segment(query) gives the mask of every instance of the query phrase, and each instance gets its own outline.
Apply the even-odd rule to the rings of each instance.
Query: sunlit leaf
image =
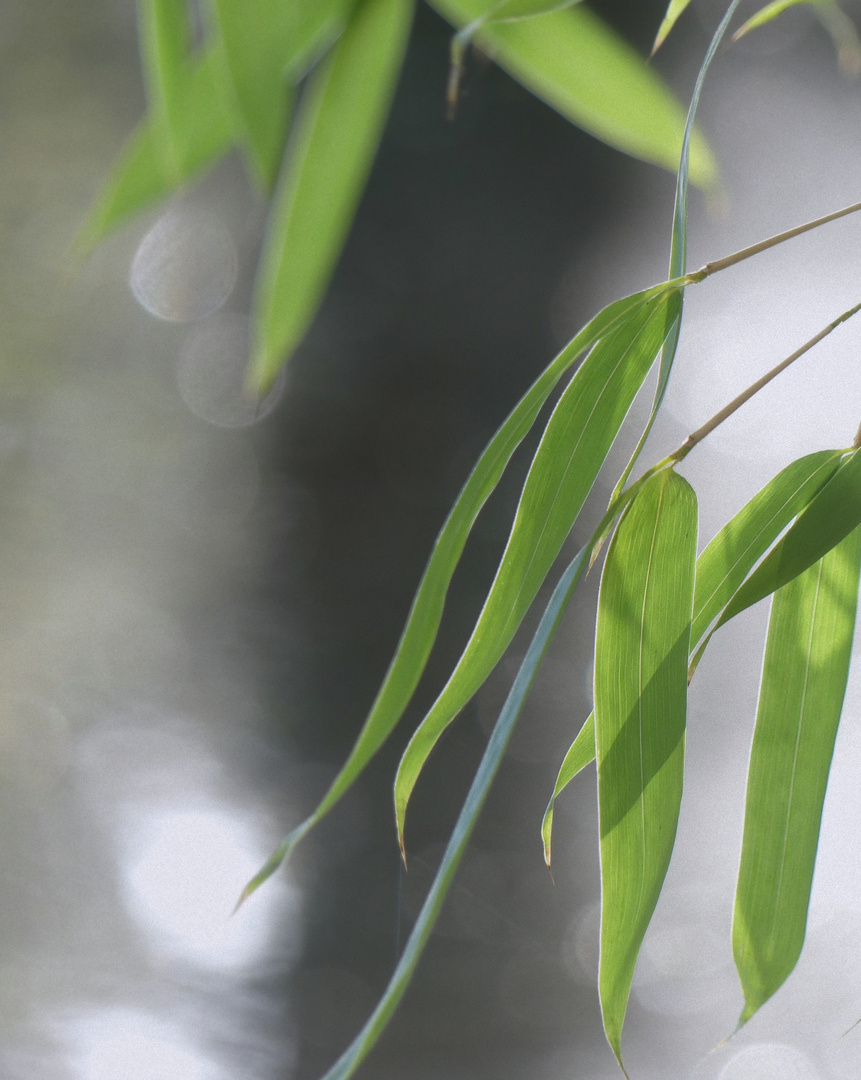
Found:
[[[180,92],[183,138],[183,146],[178,172],[165,166],[162,148],[166,136],[162,127],[164,120],[156,116],[148,116],[134,133],[116,163],[78,238],[78,245],[86,252],[100,239],[135,213],[170,194],[181,183],[189,181],[228,152],[236,133],[236,119],[232,111],[225,107],[217,82],[220,61],[215,48],[211,46],[194,61]]]
[[[861,451],[856,450],[848,454],[834,474],[815,496],[786,533],[734,595],[717,624],[721,626],[736,614],[774,592],[810,567],[861,523]]]
[[[771,612],[748,779],[742,851],[733,922],[733,950],[746,999],[740,1022],[745,1022],[777,990],[795,967],[803,942],[823,804],[831,760],[847,682],[857,604],[861,555],[861,530],[856,529],[824,557],[775,593]]]
[[[540,410],[559,381],[585,351],[610,332],[643,309],[648,302],[668,292],[664,284],[609,304],[580,331],[536,380],[498,430],[479,459],[444,523],[417,591],[401,639],[381,687],[351,753],[316,810],[287,837],[248,886],[243,896],[247,896],[274,872],[304,835],[336,804],[390,734],[406,708],[426,664],[439,627],[447,591],[468,536],[481,509],[496,486],[510,458],[531,428]]]
[[[243,140],[255,177],[266,191],[274,186],[284,149],[293,95],[292,85],[342,31],[355,0],[212,0],[223,45],[229,82],[244,134]]]
[[[587,544],[568,566],[554,591],[494,728],[435,877],[390,982],[371,1016],[350,1046],[326,1074],[323,1080],[347,1080],[371,1050],[403,996],[434,926],[490,787],[503,757],[517,718],[578,582],[587,566],[589,548]]]
[[[659,28],[652,50],[653,55],[660,47],[672,29],[678,19],[690,3],[690,0],[670,0],[666,13]]]
[[[767,484],[720,530],[703,551],[697,562],[694,614],[691,637],[692,645],[696,646],[709,627],[728,603],[753,567],[793,518],[803,510],[813,496],[834,473],[838,467],[841,451],[822,451],[804,457],[788,465]]]
[[[578,773],[595,759],[595,743],[594,714],[590,714],[575,738],[564,758],[558,774],[555,787],[542,821],[541,832],[544,845],[544,854],[546,865],[551,867],[551,850],[553,821],[556,798]]]
[[[424,763],[443,731],[483,683],[511,641],[575,521],[624,418],[655,357],[678,310],[679,296],[674,292],[659,297],[601,340],[582,364],[553,411],[527,476],[508,542],[476,626],[451,677],[411,739],[400,762],[395,782],[395,807],[399,841],[403,851],[403,827],[407,803]]]
[[[628,45],[586,8],[579,5],[531,19],[487,25],[475,37],[483,49],[513,77],[579,127],[612,146],[631,155],[675,171],[681,149],[684,120],[682,110],[662,81]],[[486,0],[431,0],[432,6],[459,29],[469,26],[486,11]],[[710,187],[717,177],[714,160],[704,139],[695,132],[691,154],[691,178],[700,187]]]
[[[350,227],[379,143],[403,59],[413,15],[414,0],[362,0],[337,44],[312,73],[288,148],[288,158],[269,218],[255,300],[255,337],[251,376],[255,388],[265,391],[305,334],[317,310]]]
[[[692,487],[672,470],[663,470],[644,485],[622,519],[608,549],[599,592],[594,683],[602,894],[599,991],[606,1036],[621,1065],[621,1035],[635,964],[668,867],[674,841],[682,790],[688,658],[696,557],[697,503]]]

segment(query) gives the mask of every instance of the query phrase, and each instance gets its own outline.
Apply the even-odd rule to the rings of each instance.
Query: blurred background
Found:
[[[382,991],[429,882],[528,636],[524,637],[442,741],[417,789],[407,826],[410,872],[399,872],[389,788],[401,747],[463,647],[502,549],[531,447],[526,446],[481,518],[454,582],[442,636],[405,723],[363,778],[281,872],[231,919],[237,894],[286,831],[312,809],[348,752],[386,668],[434,537],[481,447],[534,377],[600,305],[665,276],[674,178],[613,152],[570,126],[478,55],[468,62],[456,123],[444,120],[449,27],[423,7],[383,146],[328,300],[286,376],[256,410],[241,395],[250,289],[266,212],[233,157],[190,192],[125,229],[77,266],[68,249],[115,154],[144,109],[132,0],[4,0],[0,8],[0,580],[2,587],[0,721],[0,1076],[13,1080],[315,1080],[349,1042]],[[563,752],[589,711],[595,578],[578,595],[528,705],[436,933],[403,1005],[360,1075],[390,1080],[608,1080],[619,1075],[602,1036],[596,994],[598,869],[594,772],[587,769],[557,806],[553,883],[544,869],[538,827]],[[861,748],[861,683],[851,683],[830,786],[805,954],[787,986],[726,1046],[742,1004],[728,938],[766,609],[754,608],[716,638],[692,685],[686,794],[674,865],[638,967],[625,1035],[629,1070],[639,1080],[855,1080],[861,1064],[861,1000],[861,820],[855,771]],[[805,7],[720,55],[702,102],[702,123],[723,168],[723,194],[711,205],[694,195],[690,227],[691,267],[860,198],[861,86],[839,72],[832,43]],[[860,224],[848,218],[692,290],[676,374],[646,458],[665,453],[746,385],[857,300]],[[851,444],[861,417],[858,328],[849,323],[700,447],[684,463],[701,499],[701,545],[781,466],[806,451]],[[722,5],[697,0],[654,63],[685,101]],[[662,1],[605,0],[595,6],[645,54],[662,15]],[[590,501],[580,537],[600,515],[615,477],[607,473]],[[611,465],[620,466],[635,434],[629,426]]]

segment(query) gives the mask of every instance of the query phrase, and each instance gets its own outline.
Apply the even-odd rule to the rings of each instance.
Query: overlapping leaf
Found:
[[[621,1066],[621,1033],[636,960],[663,883],[673,847],[682,791],[688,658],[696,557],[697,501],[691,486],[672,470],[663,470],[645,483],[621,521],[608,550],[599,593],[594,681],[602,892],[599,992],[606,1036]]]
[[[477,39],[501,67],[573,123],[623,152],[675,171],[681,147],[684,120],[680,107],[656,74],[634,52],[592,13],[580,4],[528,20],[487,25],[478,32]],[[430,0],[433,6],[459,29],[469,26],[487,12],[487,0]],[[717,175],[714,161],[705,141],[695,132],[692,146],[691,173],[694,183],[705,188],[713,184]]]
[[[697,559],[694,604],[691,632],[691,650],[695,649],[712,623],[726,606],[751,570],[787,525],[802,510],[838,467],[841,451],[823,451],[803,457],[786,467],[770,481],[720,530]],[[594,759],[594,744],[590,756],[588,748],[594,737],[587,734],[593,723],[591,714],[564,758],[541,827],[546,862],[550,864],[554,801],[579,772]],[[689,674],[696,668],[707,643],[707,639],[694,655]]]
[[[255,306],[255,340],[251,374],[253,385],[260,391],[267,387],[306,332],[322,298],[350,226],[376,152],[404,56],[415,0],[361,0],[339,41],[311,75],[289,146],[289,155],[269,219],[259,273]]]
[[[794,968],[802,948],[824,796],[848,675],[858,595],[861,531],[856,528],[825,556],[775,593],[771,612],[748,779],[742,851],[733,922],[733,951],[746,999],[741,1019],[743,1023],[777,990]]]
[[[174,191],[177,186],[190,180],[227,153],[237,135],[236,114],[224,103],[224,95],[218,84],[221,68],[218,45],[210,45],[190,63],[176,90],[176,106],[170,134],[165,116],[157,112],[148,115],[133,134],[117,161],[78,238],[82,250],[89,250],[104,236],[131,216]],[[166,160],[164,149],[166,145],[174,146],[170,158]]]
[[[138,7],[142,61],[147,89],[150,113],[157,121],[158,145],[163,158],[163,169],[178,183],[181,179],[185,129],[182,108],[183,91],[188,79],[190,43],[189,13],[184,0],[140,0]]]
[[[343,29],[356,0],[248,0],[212,0],[223,48],[229,83],[244,135],[243,142],[255,176],[265,190],[270,191],[274,186],[283,153],[291,108],[292,86]]]
[[[614,330],[625,325],[650,303],[679,287],[663,284],[609,304],[584,327],[540,375],[495,434],[477,462],[441,530],[420,583],[396,651],[382,685],[353,748],[323,800],[308,819],[290,833],[246,889],[245,896],[272,874],[302,837],[333,807],[368,763],[398,722],[423,672],[438,630],[448,587],[470,531],[484,503],[495,488],[512,455],[532,427],[539,412],[564,374],[575,364],[579,357]]]
[[[550,569],[574,523],[633,400],[678,312],[679,294],[675,291],[660,295],[600,341],[580,367],[554,409],[529,470],[510,535],[495,578],[478,621],[453,674],[410,741],[401,760],[395,782],[395,808],[399,840],[403,851],[403,828],[407,804],[422,767],[443,731],[485,680],[506,649]]]

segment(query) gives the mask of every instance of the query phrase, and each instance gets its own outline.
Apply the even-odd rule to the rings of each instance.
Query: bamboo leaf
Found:
[[[676,292],[658,297],[601,340],[582,364],[558,402],[544,432],[527,477],[505,551],[480,616],[453,674],[406,747],[395,781],[395,805],[399,842],[403,852],[403,829],[407,803],[424,763],[440,736],[488,676],[510,642],[560,550],[577,517],[624,418],[655,357],[678,310],[679,298]]]
[[[157,148],[162,155],[164,171],[179,184],[184,144],[184,130],[182,108],[185,86],[188,80],[190,41],[189,14],[184,0],[140,0],[138,8],[142,64],[148,93],[150,114],[156,119]]]
[[[549,869],[551,865],[551,849],[553,821],[556,798],[581,770],[595,759],[595,743],[594,714],[590,713],[568,750],[561,765],[554,790],[542,821],[541,831],[544,848],[545,862]]]
[[[784,468],[739,511],[716,535],[703,551],[697,562],[696,588],[691,640],[696,645],[736,592],[752,568],[792,519],[801,512],[815,494],[831,477],[838,467],[841,451],[823,451],[803,457]]]
[[[732,41],[736,42],[752,30],[760,27],[770,22],[790,8],[803,3],[809,3],[811,0],[774,0],[761,8],[740,27],[733,36]]]
[[[848,677],[858,595],[861,531],[856,528],[825,556],[775,593],[771,612],[748,779],[742,851],[733,922],[733,951],[746,998],[740,1023],[744,1023],[780,987],[796,965],[803,942],[825,790]]]
[[[835,546],[861,522],[861,451],[855,450],[847,455],[834,474],[814,497],[787,532],[737,591],[719,619],[715,629],[743,610],[774,592],[810,567]]]
[[[266,192],[271,191],[274,186],[283,153],[292,105],[292,85],[342,31],[355,0],[296,0],[288,4],[281,0],[212,0],[224,52],[228,81],[241,122],[244,146],[254,176]]]
[[[369,1019],[349,1047],[322,1080],[345,1080],[352,1075],[370,1051],[399,1003],[411,979],[440,911],[502,758],[526,697],[578,582],[588,564],[589,546],[585,546],[578,554],[566,570],[556,587],[496,723],[431,887],[388,986]]]
[[[666,13],[659,28],[652,50],[652,55],[654,55],[663,43],[675,24],[677,20],[690,3],[690,0],[670,0]]]
[[[662,81],[631,48],[585,7],[579,5],[522,21],[486,25],[479,30],[475,39],[507,72],[577,126],[625,153],[675,171],[681,146],[684,121],[682,111]],[[488,10],[486,0],[431,0],[432,6],[459,29],[466,28]],[[696,185],[710,188],[718,173],[706,141],[696,132],[692,141],[691,176]]]
[[[316,810],[287,836],[243,892],[243,899],[263,883],[282,863],[296,845],[340,799],[388,737],[404,711],[423,671],[438,631],[448,587],[473,524],[517,447],[532,427],[539,412],[564,374],[598,341],[641,311],[648,302],[667,293],[669,286],[663,284],[609,304],[584,327],[541,374],[499,428],[474,467],[441,530],[415,596],[398,646],[380,689],[349,756]]]
[[[609,548],[599,591],[595,664],[595,722],[598,774],[602,901],[599,989],[605,1032],[620,1065],[622,1027],[637,957],[666,873],[673,847],[682,790],[688,656],[696,553],[697,505],[693,489],[672,470],[663,470],[645,484],[624,515]]]
[[[225,108],[218,84],[219,59],[217,47],[211,45],[195,59],[179,92],[179,110],[182,115],[182,159],[174,158],[174,167],[166,168],[162,148],[166,139],[164,118],[153,114],[144,119],[123,150],[80,232],[76,243],[86,253],[104,236],[133,214],[170,194],[177,186],[188,181],[227,152],[236,134],[235,117]]]
[[[412,20],[414,0],[361,0],[341,38],[312,74],[289,145],[285,171],[272,208],[259,271],[255,309],[256,338],[250,378],[259,392],[267,388],[306,332],[322,298],[348,232],[376,152],[401,67]]]

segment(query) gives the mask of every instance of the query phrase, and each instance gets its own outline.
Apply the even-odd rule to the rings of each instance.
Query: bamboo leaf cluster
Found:
[[[768,248],[861,208],[860,203],[688,272],[686,265],[688,181],[709,184],[714,174],[711,158],[693,123],[706,76],[739,2],[732,0],[706,54],[685,123],[660,82],[581,4],[539,0],[432,0],[458,30],[452,49],[454,76],[473,40],[520,81],[578,125],[628,152],[663,165],[680,153],[668,279],[610,304],[590,320],[529,387],[482,452],[437,537],[389,669],[351,753],[314,812],[289,835],[245,890],[242,900],[267,880],[350,787],[399,722],[421,678],[439,630],[448,591],[473,525],[518,448],[556,392],[525,479],[503,554],[468,642],[435,701],[412,733],[393,782],[397,840],[407,860],[406,825],[410,798],[437,741],[495,669],[549,578],[636,396],[653,367],[659,368],[653,408],[601,521],[559,578],[506,699],[424,905],[379,1005],[324,1080],[346,1080],[364,1060],[400,1002],[434,926],[530,688],[582,576],[604,554],[597,608],[592,711],[564,754],[540,830],[545,859],[550,866],[555,802],[586,765],[596,761],[601,877],[601,941],[598,992],[607,1040],[623,1071],[622,1029],[637,960],[671,860],[684,785],[687,688],[713,635],[739,613],[772,596],[750,762],[731,944],[746,1002],[739,1023],[744,1024],[790,975],[802,949],[824,796],[849,670],[861,567],[861,430],[853,445],[810,454],[781,469],[697,554],[697,494],[676,468],[710,432],[772,379],[861,308],[846,311],[692,434],[676,451],[631,479],[666,390],[682,328],[685,291]],[[190,51],[185,8],[174,0],[141,0],[141,30],[151,107],[90,219],[87,236],[94,239],[149,201],[176,189],[232,146],[241,146],[257,183],[274,192],[258,282],[253,383],[265,387],[305,332],[326,289],[376,151],[406,48],[413,0],[317,0],[289,5],[263,0],[214,0],[209,35],[201,47]],[[656,48],[688,4],[671,0]],[[760,11],[760,24],[791,5],[783,2]]]

